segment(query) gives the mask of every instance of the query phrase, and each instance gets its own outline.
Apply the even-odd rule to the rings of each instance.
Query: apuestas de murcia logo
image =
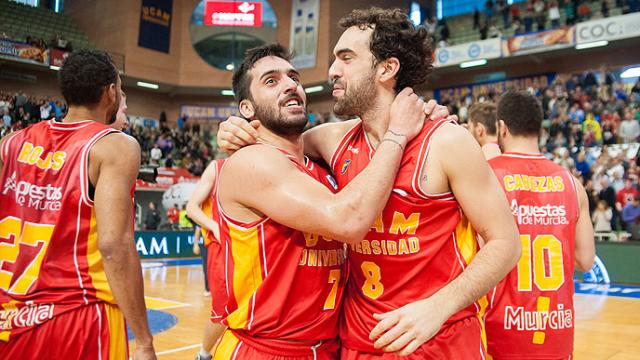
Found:
[[[14,171],[13,173],[5,182],[2,194],[5,195],[10,192],[14,194],[15,201],[18,205],[41,210],[59,211],[61,207],[62,189],[61,187],[55,187],[49,184],[45,186],[40,186],[32,184],[29,182],[17,179],[17,173]]]
[[[519,225],[567,225],[569,222],[566,216],[566,209],[564,205],[553,205],[549,204],[543,205],[519,205],[516,199],[511,200],[511,207],[512,213],[516,218]]]

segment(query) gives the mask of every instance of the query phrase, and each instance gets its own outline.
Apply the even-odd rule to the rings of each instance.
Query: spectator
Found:
[[[497,38],[501,36],[501,32],[500,31],[496,25],[493,21],[488,31],[488,34],[489,38]]]
[[[485,21],[479,31],[480,33],[480,39],[483,40],[487,39],[488,31],[488,25],[486,21]]]
[[[477,7],[474,8],[473,19],[473,30],[479,29],[480,25],[480,14]],[[427,27],[427,31],[429,29],[428,25]]]
[[[632,179],[626,178],[624,181],[624,187],[617,192],[616,199],[616,203],[615,205],[617,210],[620,211],[630,203],[635,198],[640,195]]]
[[[189,229],[193,228],[193,224],[189,218],[187,214],[186,208],[186,204],[182,206],[182,210],[180,210],[179,217],[179,225],[180,229]]]
[[[518,20],[518,21],[522,20],[520,18],[520,9],[518,5],[514,4],[515,5],[510,6],[511,17],[512,21]]]
[[[157,209],[156,206],[155,202],[150,202],[148,206],[147,214],[146,215],[144,224],[146,230],[157,230],[159,225],[161,221],[161,218]]]
[[[575,24],[576,16],[576,14],[574,6],[571,0],[564,0],[564,8],[565,18],[566,24],[567,26]]]
[[[169,209],[168,209],[166,214],[168,222],[172,230],[177,230],[178,228],[178,224],[180,215],[180,211],[177,204],[173,204],[175,205]]]
[[[509,27],[509,8],[507,4],[506,0],[497,0],[496,3],[496,13],[498,13],[501,15],[503,23],[503,28],[505,29]]]
[[[560,25],[560,13],[559,6],[557,0],[552,0],[549,4],[548,16],[551,23],[551,27],[554,29],[559,27]]]
[[[487,0],[485,4],[485,21],[489,21],[492,18],[493,14],[493,9],[494,5],[493,0]]]
[[[441,41],[448,42],[450,36],[450,32],[446,19],[443,18],[441,21],[440,38]]]
[[[543,31],[545,28],[546,18],[545,14],[546,6],[545,2],[542,0],[534,0],[534,4],[533,4],[536,22],[537,24],[537,31]]]
[[[592,215],[592,221],[594,225],[594,231],[599,232],[611,232],[612,230],[611,224],[612,212],[605,201],[599,200],[596,208]]]
[[[606,175],[601,178],[601,185],[602,191],[601,189],[598,195],[598,198],[606,202],[608,207],[612,209],[612,217],[611,224],[612,228],[616,228],[616,224],[619,212],[615,208],[616,198],[616,194],[613,188],[609,185],[609,180]]]
[[[601,12],[602,16],[606,18],[609,17],[609,9],[608,0],[602,0],[601,3]]]
[[[625,230],[630,233],[633,240],[638,240],[639,238],[638,224],[640,221],[640,197],[635,197],[632,202],[626,205],[623,210],[622,215],[622,219],[625,225]]]
[[[578,6],[577,15],[578,13],[578,21],[586,21],[590,19],[592,15],[590,5],[586,2],[584,2]]]
[[[47,120],[51,118],[51,111],[52,109],[50,104],[46,101],[42,101],[40,107],[40,119],[45,120]]]
[[[633,111],[627,107],[624,112],[624,119],[621,123],[618,132],[619,137],[623,143],[629,143],[636,142],[640,134],[640,126],[638,122],[634,117]]]
[[[533,19],[534,13],[533,0],[529,0],[527,3],[524,17],[524,21],[525,33],[529,33],[533,31]]]
[[[151,148],[150,153],[151,165],[158,166],[163,154],[158,143],[156,143],[152,149]]]

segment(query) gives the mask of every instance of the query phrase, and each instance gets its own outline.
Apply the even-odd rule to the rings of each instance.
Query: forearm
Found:
[[[216,222],[210,217],[205,214],[199,206],[198,204],[189,201],[187,205],[187,213],[189,217],[202,227],[208,230],[213,231],[217,226]]]
[[[101,249],[104,265],[105,272],[111,289],[118,305],[123,312],[127,321],[136,337],[137,346],[152,346],[152,336],[148,326],[146,308],[144,300],[144,292],[140,261],[134,246],[133,237],[129,245],[125,246],[114,246]]]
[[[520,256],[520,245],[514,247],[514,240],[506,239],[495,239],[488,242],[478,253],[463,273],[435,294],[433,296],[448,316],[449,317],[468,306],[487,293],[494,287],[514,268]]]

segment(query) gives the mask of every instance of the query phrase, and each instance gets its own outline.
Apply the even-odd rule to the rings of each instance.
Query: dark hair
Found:
[[[236,101],[239,102],[245,99],[252,99],[250,92],[251,77],[249,74],[249,70],[254,66],[256,62],[265,57],[272,56],[281,58],[287,61],[290,61],[291,55],[285,47],[279,44],[268,44],[248,49],[245,53],[243,61],[233,75],[232,82],[232,87]]]
[[[59,83],[61,92],[68,105],[92,105],[98,103],[104,90],[109,84],[117,84],[118,72],[109,54],[100,50],[82,50],[72,53],[66,58],[59,73]]]
[[[411,87],[424,83],[432,70],[432,57],[433,49],[431,40],[428,35],[427,31],[424,27],[416,28],[405,13],[399,9],[383,9],[375,7],[367,9],[358,9],[354,10],[339,21],[339,26],[345,29],[356,26],[363,30],[368,27],[374,29],[370,41],[370,49],[377,62],[386,60],[394,56],[400,61],[400,68],[397,75],[395,90],[400,91],[406,87]]]
[[[543,117],[542,108],[539,101],[532,95],[525,91],[521,91],[509,90],[500,97],[497,108],[497,118],[504,121],[510,133],[516,136],[527,136],[538,135],[540,130]]]
[[[492,103],[486,102],[476,103],[469,107],[468,118],[470,122],[483,124],[487,131],[488,135],[496,135],[496,105]]]

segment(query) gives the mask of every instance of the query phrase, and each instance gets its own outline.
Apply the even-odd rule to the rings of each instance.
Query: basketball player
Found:
[[[228,301],[224,273],[224,253],[220,241],[218,212],[213,213],[213,196],[216,190],[217,174],[225,160],[213,160],[206,168],[197,184],[195,189],[187,204],[187,213],[190,218],[203,228],[204,248],[200,250],[196,238],[194,238],[194,249],[207,254],[203,258],[203,265],[207,268],[206,275],[212,299],[212,307],[210,320],[206,323],[201,347],[196,357],[197,360],[211,360],[211,351],[226,328],[221,322],[226,313],[225,306]]]
[[[307,123],[305,94],[297,72],[288,61],[289,56],[280,45],[266,45],[248,51],[244,61],[233,76],[233,87],[241,114],[248,120],[260,119],[263,126],[258,128],[259,143],[239,150],[227,159],[220,172],[215,205],[219,206],[221,239],[228,253],[227,280],[229,294],[228,315],[223,322],[229,326],[215,352],[214,359],[335,359],[338,355],[338,323],[347,273],[344,243],[354,243],[362,238],[388,198],[405,146],[420,130],[426,116],[423,112],[424,103],[408,88],[402,91],[386,110],[384,129],[376,153],[362,173],[339,193],[333,194],[332,179],[325,170],[303,156],[302,131]],[[381,71],[382,82],[389,84],[396,74],[391,71]]]
[[[121,81],[109,55],[103,51],[82,51],[70,54],[59,73],[61,92],[69,106],[68,114],[60,124],[52,120],[40,122],[4,138],[1,145],[0,248],[0,359],[127,359],[128,351],[125,318],[136,336],[135,359],[155,359],[151,335],[147,322],[140,262],[135,247],[133,232],[133,203],[129,193],[134,184],[140,161],[140,146],[129,137],[109,127],[115,120],[120,101]]]
[[[501,154],[501,152],[497,142],[496,123],[496,108],[495,104],[487,102],[477,103],[470,106],[469,110],[468,127],[469,130],[481,147],[485,159],[489,160]]]
[[[519,263],[496,288],[490,298],[491,302],[486,318],[488,350],[494,359],[570,359],[572,354],[575,315],[573,305],[574,285],[573,280],[574,266],[582,271],[589,271],[594,261],[595,249],[592,224],[590,220],[587,195],[582,185],[574,179],[570,172],[544,157],[539,151],[538,140],[543,114],[539,102],[531,95],[525,92],[510,91],[501,96],[497,108],[499,144],[505,154],[489,161],[506,193],[519,228],[523,251]]]
[[[411,354],[412,359],[482,359],[485,354],[480,321],[485,303],[475,302],[496,285],[515,265],[521,254],[515,222],[511,216],[505,196],[485,160],[479,147],[466,130],[443,119],[427,122],[418,136],[407,145],[390,199],[363,239],[349,247],[350,276],[346,294],[341,334],[343,359],[390,359]],[[400,89],[424,82],[431,68],[432,50],[425,30],[415,28],[403,11],[372,8],[367,10],[355,10],[339,22],[345,30],[334,49],[335,58],[329,74],[334,83],[334,111],[337,115],[355,117],[359,119],[319,126],[305,133],[305,153],[323,159],[331,166],[340,188],[349,187],[379,151],[389,121],[387,113]],[[467,217],[487,243],[480,251]],[[244,140],[239,137],[228,142],[244,144]],[[401,112],[401,116],[410,116],[411,112]],[[232,132],[220,135],[229,139]],[[399,114],[392,107],[391,114]]]
[[[120,131],[124,131],[129,125],[127,114],[128,107],[126,101],[126,95],[124,91],[121,91],[120,104],[118,111],[116,115],[116,120],[110,126],[115,129]]]

